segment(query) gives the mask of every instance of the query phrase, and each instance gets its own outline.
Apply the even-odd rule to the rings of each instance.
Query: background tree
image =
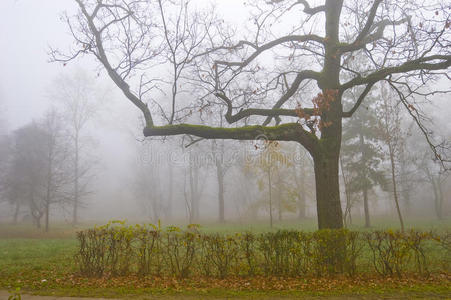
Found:
[[[377,130],[378,124],[376,116],[373,107],[366,107],[356,112],[353,116],[344,123],[342,147],[341,157],[343,161],[343,170],[346,174],[346,183],[347,181],[346,191],[351,197],[355,194],[360,194],[363,200],[365,219],[365,227],[370,227],[370,213],[368,192],[369,193],[375,185],[384,185],[384,175],[382,170],[380,164],[384,157],[380,144],[381,142],[381,132]]]
[[[249,161],[247,167],[249,171],[256,175],[258,185],[260,190],[265,192],[261,200],[257,201],[252,204],[252,209],[257,209],[262,206],[269,212],[270,222],[270,227],[273,228],[274,211],[278,212],[278,219],[280,222],[284,211],[296,211],[295,199],[298,195],[295,189],[292,181],[295,177],[286,176],[288,170],[292,169],[293,162],[292,157],[282,150],[281,144],[277,142],[271,142],[265,141],[260,146],[259,153],[253,159]]]
[[[46,170],[45,163],[45,146],[46,132],[39,127],[36,123],[32,123],[18,129],[13,133],[14,137],[14,143],[13,150],[14,156],[8,170],[6,183],[8,188],[7,195],[11,204],[15,205],[14,220],[16,223],[21,207],[25,205],[29,208],[31,216],[35,225],[39,228],[41,227],[41,220],[44,215],[45,211],[43,203],[43,181],[46,179],[44,175]]]
[[[72,163],[72,191],[70,195],[72,206],[72,222],[74,225],[78,223],[78,216],[80,207],[84,199],[90,192],[89,182],[92,178],[95,162],[92,156],[90,157],[89,141],[90,137],[87,134],[89,123],[92,119],[98,110],[100,101],[104,96],[95,85],[95,81],[84,71],[79,69],[72,74],[67,74],[61,75],[54,81],[50,96],[61,108],[70,140],[72,145],[72,149],[68,158]]]
[[[135,196],[143,210],[146,216],[150,218],[151,222],[155,224],[162,218],[164,210],[163,197],[160,174],[158,169],[159,165],[159,161],[136,161],[134,168],[135,173],[133,185],[134,185],[134,192]]]
[[[295,141],[304,146],[314,159],[318,221],[319,228],[339,228],[343,226],[339,187],[339,158],[341,142],[342,119],[350,117],[357,111],[374,85],[379,81],[388,80],[404,101],[416,93],[422,93],[421,87],[430,79],[443,74],[451,65],[449,42],[450,13],[443,1],[433,1],[426,4],[406,0],[401,2],[326,0],[315,7],[306,1],[251,1],[253,31],[241,34],[225,29],[216,21],[204,14],[201,18],[186,18],[187,29],[198,28],[201,38],[183,62],[192,65],[198,72],[198,80],[192,82],[209,96],[192,104],[226,105],[225,119],[231,124],[237,123],[235,128],[167,122],[161,127],[142,91],[150,90],[151,75],[156,73],[153,67],[157,62],[164,32],[178,34],[169,24],[175,24],[156,18],[161,12],[161,2],[104,0],[98,1],[75,0],[79,7],[79,15],[67,19],[78,48],[67,56],[55,51],[51,53],[54,60],[68,62],[83,54],[94,55],[123,94],[142,112],[145,122],[144,135],[148,137],[187,134],[209,139],[225,139],[252,140],[262,134],[272,141]],[[350,110],[342,111],[342,96],[357,85],[364,88]],[[354,67],[347,63],[357,53],[362,53],[369,63]],[[352,42],[343,42],[341,32],[346,32]],[[442,159],[435,144],[430,142],[437,157]],[[247,118],[246,124],[256,124],[252,126],[242,126],[242,121]],[[274,119],[276,126],[267,126]]]
[[[443,189],[444,183],[449,176],[449,172],[444,172],[440,165],[435,161],[431,157],[427,152],[424,152],[421,158],[415,162],[416,167],[419,169],[423,178],[422,182],[427,182],[430,186],[433,196],[434,211],[438,220],[443,219],[444,215],[443,207],[444,201],[444,196]]]
[[[202,178],[201,169],[202,168],[201,161],[198,155],[191,148],[187,154],[187,159],[188,163],[185,167],[184,174],[184,196],[187,214],[190,225],[199,219],[200,211],[200,199],[202,195],[204,185],[202,183],[204,178]]]
[[[401,126],[401,115],[399,103],[396,103],[392,93],[382,84],[380,84],[380,95],[379,124],[379,129],[382,133],[381,137],[386,147],[390,165],[389,168],[390,172],[391,188],[392,193],[395,204],[396,210],[400,223],[402,232],[404,230],[404,223],[399,200],[398,182],[399,162],[399,158],[404,146],[404,133]]]
[[[314,180],[312,170],[313,163],[309,155],[305,150],[301,149],[294,149],[293,152],[297,152],[299,159],[295,159],[293,163],[293,174],[296,186],[296,192],[298,212],[298,219],[305,219],[307,216],[307,203],[309,199],[314,199]]]
[[[66,189],[67,185],[70,181],[71,177],[68,171],[67,159],[69,154],[67,142],[65,138],[61,117],[55,110],[50,110],[45,115],[40,125],[44,133],[43,148],[43,157],[38,158],[44,162],[44,167],[43,174],[39,174],[43,179],[43,204],[45,223],[45,231],[48,232],[49,228],[50,210],[52,205],[58,203],[67,203],[67,196]]]
[[[67,203],[66,189],[69,178],[67,162],[67,144],[64,138],[62,123],[58,114],[53,110],[49,110],[40,122],[33,122],[16,130],[11,140],[13,145],[11,149],[5,180],[5,194],[9,202],[15,206],[14,222],[17,222],[21,207],[28,206],[31,218],[37,227],[41,229],[41,223],[43,216],[45,221],[45,231],[49,230],[50,215],[52,206],[57,203],[62,204]]]

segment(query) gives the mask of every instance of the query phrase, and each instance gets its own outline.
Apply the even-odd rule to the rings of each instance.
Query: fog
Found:
[[[2,16],[0,23],[0,100],[1,166],[0,223],[19,222],[45,222],[45,209],[49,209],[50,230],[55,223],[103,223],[113,219],[126,219],[130,222],[201,223],[223,222],[249,224],[257,221],[269,223],[270,214],[274,223],[308,220],[317,221],[317,205],[315,191],[315,176],[312,156],[299,143],[287,141],[274,144],[266,141],[267,137],[244,140],[199,139],[194,135],[143,137],[145,122],[142,112],[127,99],[95,57],[87,55],[67,62],[52,62],[51,49],[60,49],[67,54],[76,47],[71,32],[62,17],[64,13],[72,17],[80,10],[74,0],[1,0],[0,5]],[[339,177],[341,206],[346,223],[364,224],[366,199],[371,219],[398,219],[391,178],[391,163],[387,136],[400,136],[395,147],[400,147],[395,159],[400,209],[405,221],[447,219],[451,218],[451,178],[446,171],[449,164],[439,162],[421,130],[392,90],[388,95],[383,86],[375,84],[372,95],[375,105],[364,103],[352,118],[343,120],[343,134]],[[417,95],[413,103],[421,108],[421,120],[425,130],[433,136],[430,141],[445,160],[449,154],[447,143],[451,142],[450,97],[448,93],[434,93],[423,99]],[[194,85],[180,92],[175,123],[189,123],[224,127],[227,107],[210,108],[220,100],[208,100],[202,90]],[[157,124],[164,124],[170,115],[171,105],[170,96],[171,86],[162,84],[150,92],[148,103]],[[248,20],[250,13],[240,1],[218,1],[216,12],[228,23],[244,31],[243,23]],[[40,163],[49,149],[49,141],[53,142],[52,163],[58,166],[52,178],[57,178],[45,198],[45,180]],[[427,90],[444,91],[451,88],[449,78],[443,77],[427,82]],[[315,97],[319,86],[307,81],[303,96],[293,100],[294,105]],[[263,102],[256,98],[248,103],[233,105],[236,112],[253,105],[260,107]],[[164,63],[154,67],[161,79],[172,70]],[[359,147],[364,147],[371,159],[359,166]],[[277,58],[262,57],[261,68],[269,68]],[[359,87],[343,95],[349,99],[357,99]],[[137,87],[140,68],[130,80],[131,87]],[[74,149],[79,150],[77,175],[73,174],[75,162]],[[382,107],[391,108],[390,120],[383,118]],[[196,7],[207,8],[211,1],[194,1]],[[35,191],[37,204],[31,204],[26,196]],[[261,124],[266,118],[259,116],[249,125]],[[264,94],[269,98],[277,96],[275,90]],[[368,180],[361,183],[362,174],[368,175]],[[365,145],[358,143],[358,136],[366,141]],[[373,137],[374,131],[386,133]],[[225,204],[221,214],[221,196]],[[343,101],[347,110],[353,106]],[[298,118],[289,115],[284,121]],[[234,32],[239,38],[247,34]],[[239,91],[255,87],[250,84]],[[372,114],[375,123],[369,123]],[[363,197],[362,184],[366,187]],[[355,120],[363,122],[352,125]],[[75,183],[78,190],[72,191]]]

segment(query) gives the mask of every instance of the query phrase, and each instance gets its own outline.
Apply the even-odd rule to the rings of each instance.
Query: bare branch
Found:
[[[340,89],[344,91],[355,86],[366,84],[373,82],[382,80],[388,76],[394,74],[405,73],[413,71],[426,70],[437,70],[446,69],[451,66],[451,55],[432,55],[427,57],[423,57],[413,60],[405,62],[398,66],[383,68],[376,71],[364,77],[357,77],[341,85]],[[441,61],[439,62],[434,62],[435,61]]]
[[[168,136],[186,134],[195,136],[206,139],[224,139],[247,140],[252,140],[260,138],[271,141],[296,141],[302,144],[309,152],[314,152],[317,146],[318,139],[315,135],[304,130],[300,124],[296,123],[288,123],[277,126],[267,127],[258,125],[252,126],[247,126],[235,128],[213,127],[201,125],[181,124],[162,126],[146,127],[143,132],[146,137],[157,136]]]

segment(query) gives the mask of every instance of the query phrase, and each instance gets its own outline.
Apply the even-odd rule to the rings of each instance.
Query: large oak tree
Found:
[[[250,24],[235,31],[211,15],[190,11],[188,1],[136,0],[76,0],[80,13],[66,19],[74,38],[73,52],[63,55],[57,51],[50,53],[55,60],[67,62],[83,54],[94,55],[123,94],[142,112],[145,122],[144,135],[148,137],[186,134],[208,139],[252,140],[263,135],[267,140],[296,141],[308,150],[314,160],[318,220],[319,228],[339,228],[343,226],[339,189],[339,159],[343,118],[350,118],[361,105],[372,88],[378,81],[386,81],[398,94],[405,107],[424,130],[419,107],[412,102],[415,95],[429,96],[430,92],[424,88],[427,82],[446,73],[451,64],[450,29],[450,4],[445,1],[433,1],[332,0],[318,1],[294,0],[249,1]],[[225,120],[232,125],[219,127],[186,123],[182,117],[187,111],[191,113],[196,104],[200,112],[218,105],[226,108]],[[193,101],[179,93],[166,103],[154,102],[157,89],[167,82],[171,88],[195,86],[191,94],[198,95],[199,90],[207,92]],[[349,111],[343,111],[342,95],[359,86],[362,91]],[[363,56],[366,62],[358,65],[350,63],[356,55]],[[161,77],[168,72],[161,66],[168,61],[172,67],[166,81]],[[429,139],[437,157],[441,158],[433,140]]]

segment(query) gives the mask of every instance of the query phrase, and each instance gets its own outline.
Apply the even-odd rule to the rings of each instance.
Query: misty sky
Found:
[[[34,119],[39,118],[48,107],[49,102],[46,93],[54,78],[61,72],[68,72],[76,64],[92,71],[97,65],[86,59],[76,61],[67,67],[64,67],[60,64],[48,62],[49,58],[47,54],[50,46],[65,50],[71,45],[72,39],[65,24],[60,19],[61,14],[65,11],[70,15],[76,12],[76,3],[72,0],[0,0],[0,9],[2,15],[0,22],[0,70],[0,96],[5,104],[7,110],[6,115],[10,129],[16,128]],[[221,2],[218,11],[224,13],[226,19],[232,18],[236,21],[245,16],[243,12],[236,9],[237,5],[242,5],[242,1],[236,0]],[[202,5],[212,1],[198,0],[197,2]]]
[[[28,122],[33,118],[37,118],[47,109],[45,91],[54,77],[63,70],[61,65],[48,63],[47,51],[49,45],[68,45],[71,40],[66,33],[66,28],[59,20],[60,13],[65,9],[69,10],[75,7],[71,0],[1,0],[0,5],[1,16],[0,21],[0,47],[1,51],[0,60],[0,67],[2,71],[0,75],[0,94],[6,103],[7,117],[10,128],[15,128]]]

